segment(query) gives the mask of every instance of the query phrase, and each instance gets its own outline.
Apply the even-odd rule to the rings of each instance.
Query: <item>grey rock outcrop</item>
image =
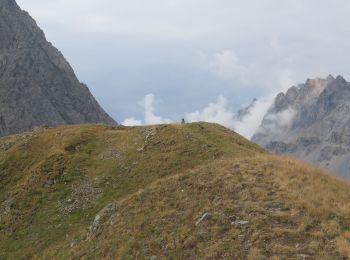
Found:
[[[71,67],[60,52],[47,41],[43,32],[26,12],[21,10],[14,0],[0,0],[0,136],[26,131],[36,126],[44,125],[55,126],[64,124],[95,123],[116,124],[114,120],[101,108],[86,86],[78,81]]]
[[[292,87],[285,93],[280,93],[275,99],[275,101],[265,116],[261,125],[253,137],[252,140],[274,152],[293,155],[313,164],[329,170],[340,176],[350,179],[350,83],[340,76],[336,78],[330,76],[325,79],[310,79],[304,84]]]
[[[117,207],[115,204],[111,203],[106,206],[96,215],[92,225],[90,226],[89,231],[87,235],[87,240],[92,240],[97,237],[102,233],[104,225],[111,219],[116,212],[117,211]]]

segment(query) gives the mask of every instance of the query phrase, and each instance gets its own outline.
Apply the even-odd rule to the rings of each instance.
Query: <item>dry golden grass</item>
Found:
[[[238,135],[218,125],[202,123],[194,124],[128,128],[121,127],[113,128],[102,126],[76,126],[45,130],[25,139],[18,137],[9,137],[16,143],[8,150],[0,152],[0,206],[13,197],[15,201],[6,214],[0,211],[0,258],[71,259],[279,259],[339,259],[349,256],[350,222],[350,185],[302,162],[286,157],[271,155]],[[89,197],[85,205],[77,203],[77,207],[67,214],[60,213],[58,205],[71,205],[76,195]],[[85,190],[95,190],[98,195],[73,192],[80,185],[87,185]],[[98,212],[107,206],[115,210]],[[101,217],[93,224],[97,213]],[[8,141],[10,138],[2,138],[0,142]]]

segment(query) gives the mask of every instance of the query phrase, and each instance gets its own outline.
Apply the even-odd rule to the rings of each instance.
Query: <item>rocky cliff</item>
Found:
[[[98,123],[115,124],[114,120],[103,111],[86,86],[78,81],[71,67],[60,52],[47,41],[43,32],[29,14],[19,8],[14,0],[0,0],[0,127],[0,136],[24,131],[40,125],[48,125],[52,126],[65,124],[88,123]]]
[[[280,93],[275,99],[274,103],[265,116],[263,122],[252,140],[275,152],[280,153],[292,154],[316,165],[329,169],[338,175],[348,178],[350,177],[350,83],[340,76],[336,78],[330,76],[325,79],[308,79],[305,84],[291,87],[286,93]]]

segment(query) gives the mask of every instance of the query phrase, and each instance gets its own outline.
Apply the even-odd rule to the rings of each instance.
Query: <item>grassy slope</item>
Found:
[[[348,185],[309,166],[291,159],[271,155],[234,133],[218,125],[201,123],[195,124],[143,127],[69,126],[39,131],[0,139],[0,258],[20,259],[25,258],[98,258],[147,259],[151,257],[181,259],[222,259],[337,259],[350,254],[350,190]]]

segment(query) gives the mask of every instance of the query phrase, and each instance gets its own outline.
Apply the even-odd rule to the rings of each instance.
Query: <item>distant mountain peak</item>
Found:
[[[315,88],[323,87],[326,83],[327,85],[327,79],[319,78],[315,78],[313,79],[307,79],[306,83],[305,84],[310,87]]]
[[[330,75],[326,78],[307,79],[305,83],[300,85],[291,87],[286,93],[279,93],[276,97],[273,104],[266,114],[258,130],[253,137],[252,140],[262,145],[271,150],[281,153],[288,153],[299,157],[317,165],[327,168],[340,175],[350,178],[350,152],[345,152],[350,150],[350,84],[341,76],[334,77]],[[331,136],[339,137],[343,142],[333,142]],[[283,124],[279,123],[283,120]]]
[[[348,82],[344,79],[344,77],[340,75],[339,75],[338,75],[335,80],[340,83],[344,84]]]
[[[329,74],[326,79],[328,80],[326,81],[331,81],[335,80],[334,76],[330,74]]]
[[[0,0],[0,121],[0,136],[26,131],[36,126],[45,125],[53,126],[65,124],[90,123],[116,124],[114,120],[101,108],[90,92],[86,85],[79,82],[72,68],[60,52],[47,41],[44,34],[27,12],[21,10],[14,0]]]

